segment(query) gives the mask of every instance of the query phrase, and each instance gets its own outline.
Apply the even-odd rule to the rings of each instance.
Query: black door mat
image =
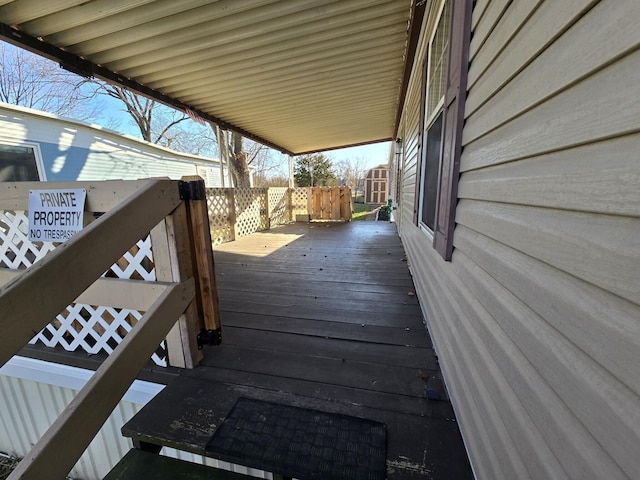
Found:
[[[386,430],[384,424],[364,419],[337,414],[333,414],[246,398],[239,398],[232,410],[206,446],[206,452],[216,458],[303,480],[329,479],[336,480],[384,480],[386,476]]]

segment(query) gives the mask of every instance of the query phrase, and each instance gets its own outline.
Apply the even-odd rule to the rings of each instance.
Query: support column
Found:
[[[294,165],[293,156],[289,155],[289,188],[294,188],[294,168],[293,163]]]

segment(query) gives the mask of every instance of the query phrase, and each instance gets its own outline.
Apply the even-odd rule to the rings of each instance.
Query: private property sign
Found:
[[[86,189],[69,189],[67,190],[30,190],[28,200],[28,219],[29,231],[28,238],[32,241],[62,242],[70,238],[82,229],[84,208],[86,197]]]

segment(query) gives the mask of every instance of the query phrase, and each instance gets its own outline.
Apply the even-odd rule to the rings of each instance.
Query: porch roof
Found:
[[[68,69],[121,84],[184,110],[188,108],[199,116],[290,154],[296,154],[392,139],[395,135],[412,57],[412,18],[419,18],[425,5],[414,7],[414,0],[209,0],[28,0],[0,0],[0,37],[61,62]]]

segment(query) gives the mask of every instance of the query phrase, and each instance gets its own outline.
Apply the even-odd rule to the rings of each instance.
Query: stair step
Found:
[[[236,480],[249,479],[253,477],[214,468],[203,465],[167,457],[135,448],[130,450],[108,474],[103,480],[173,480],[177,479],[192,480]]]

